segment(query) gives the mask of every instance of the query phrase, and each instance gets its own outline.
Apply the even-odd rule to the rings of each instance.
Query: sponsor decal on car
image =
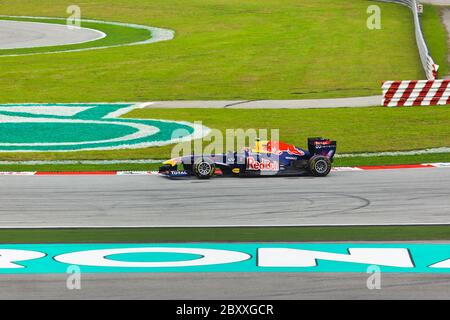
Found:
[[[248,157],[247,162],[247,169],[249,170],[262,171],[278,171],[279,169],[279,162],[277,161],[272,161],[268,159],[261,159],[261,161],[256,160],[254,157]]]
[[[291,155],[301,156],[305,156],[305,152],[293,145],[278,141],[269,141],[267,144],[267,150],[270,152],[275,153],[280,155],[285,152],[286,152]]]
[[[174,177],[184,177],[189,175],[189,173],[188,172],[183,170],[184,171],[169,171],[168,174],[169,176]]]

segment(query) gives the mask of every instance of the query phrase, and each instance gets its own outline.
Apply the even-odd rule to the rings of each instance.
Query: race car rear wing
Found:
[[[313,138],[308,138],[308,149],[311,154],[315,155],[319,155],[326,156],[332,160],[336,152],[337,145],[336,141],[333,141],[329,139],[325,139],[320,137],[315,137]]]

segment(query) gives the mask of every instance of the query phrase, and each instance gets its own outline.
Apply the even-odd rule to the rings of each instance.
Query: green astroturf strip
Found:
[[[138,29],[130,27],[91,22],[82,22],[81,27],[94,29],[105,33],[107,36],[101,39],[79,44],[31,48],[13,49],[4,49],[0,50],[0,59],[2,55],[15,55],[48,52],[57,52],[62,51],[84,49],[94,47],[102,47],[126,44],[148,40],[151,36],[148,30],[142,29]],[[22,21],[37,22],[61,24],[66,24],[66,20],[61,20],[25,18],[10,18],[0,17],[0,20],[7,20]],[[0,66],[2,63],[0,60]]]
[[[0,243],[11,243],[98,243],[119,242],[123,243],[164,242],[239,242],[290,241],[294,242],[311,241],[386,241],[419,240],[450,240],[450,226],[370,226],[366,227],[268,227],[216,228],[146,228],[132,229],[128,228],[104,229],[31,229],[24,230],[12,229],[0,230]]]
[[[0,82],[0,102],[88,102],[220,99],[244,100],[249,99],[291,99],[357,96],[381,94],[381,81],[393,79],[419,79],[424,77],[417,50],[410,10],[397,4],[360,0],[253,0],[249,1],[233,0],[154,0],[150,1],[132,0],[94,0],[82,2],[82,17],[94,19],[147,25],[176,30],[175,40],[141,46],[127,47],[62,54],[19,57],[5,57],[0,60],[2,78],[9,80]],[[68,0],[10,0],[2,2],[0,14],[38,16],[66,16],[65,10],[72,2]],[[382,12],[382,30],[368,30],[367,25],[367,7],[378,4]],[[433,15],[430,19],[434,21],[438,18]]]

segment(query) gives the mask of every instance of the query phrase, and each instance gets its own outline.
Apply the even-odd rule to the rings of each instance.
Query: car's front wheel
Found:
[[[214,175],[215,167],[214,163],[211,160],[207,159],[199,159],[194,163],[193,168],[194,174],[200,179],[208,179]]]
[[[321,177],[328,175],[331,169],[331,162],[329,158],[328,157],[316,155],[312,157],[309,161],[309,167],[310,171],[314,176]]]

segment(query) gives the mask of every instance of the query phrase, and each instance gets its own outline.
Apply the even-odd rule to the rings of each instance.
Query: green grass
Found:
[[[131,229],[127,228],[107,229],[8,229],[0,230],[0,243],[6,244],[12,243],[124,243],[165,242],[284,242],[329,241],[367,241],[450,240],[450,226],[371,226],[369,227],[256,227],[218,228],[147,228]]]
[[[99,23],[86,22],[82,22],[81,26],[85,28],[89,28],[98,30],[104,32],[107,36],[101,39],[89,42],[78,44],[58,46],[51,46],[47,47],[0,50],[0,56],[5,55],[26,54],[48,52],[73,50],[84,49],[94,47],[102,47],[120,45],[143,41],[147,40],[152,37],[148,30],[142,29],[138,29],[125,26],[111,25]],[[6,18],[0,17],[0,20],[11,20],[22,21],[39,22],[59,24],[66,24],[65,20],[32,19],[22,18]]]
[[[133,111],[125,116],[132,118],[158,118],[172,120],[193,121],[202,121],[205,126],[218,129],[223,132],[227,129],[247,128],[280,129],[280,140],[300,146],[305,146],[307,137],[322,136],[338,140],[338,153],[348,153],[415,150],[436,147],[445,147],[450,146],[450,106],[441,107],[422,107],[389,109],[381,107],[365,108],[311,109],[265,109],[255,110],[233,109],[141,109]],[[130,149],[98,151],[31,153],[0,153],[0,160],[69,160],[120,159],[165,159],[170,158],[173,146],[154,147],[142,149]],[[425,158],[414,158],[416,162],[426,160]],[[440,156],[432,156],[434,160],[438,160]]]
[[[81,2],[82,18],[134,23],[174,29],[177,37],[171,41],[139,46],[59,54],[1,58],[0,103],[25,102],[69,102],[142,101],[182,99],[291,99],[337,97],[380,94],[381,81],[392,79],[415,79],[424,77],[415,42],[410,10],[401,5],[363,0],[245,0],[154,0],[150,1],[132,0],[93,0]],[[66,0],[8,0],[1,3],[0,14],[67,17],[66,8],[74,2]],[[375,3],[382,8],[382,30],[370,30],[366,27],[367,7]]]
[[[236,129],[240,128],[245,130],[250,128],[279,129],[281,140],[295,145],[304,146],[308,137],[321,136],[331,138],[338,141],[338,153],[347,153],[410,150],[432,147],[450,146],[450,107],[436,107],[402,108],[392,109],[381,107],[367,108],[308,109],[263,109],[255,110],[235,109],[231,110],[223,109],[208,110],[196,109],[177,109],[168,111],[164,109],[137,109],[124,116],[131,118],[164,118],[172,120],[183,120],[192,122],[201,120],[208,127],[218,129],[224,132],[229,128]],[[171,147],[164,147],[160,150],[169,149]]]
[[[447,32],[444,25],[440,20],[440,17],[442,8],[430,5],[424,5],[424,12],[422,16],[422,26],[425,38],[431,55],[435,61],[436,64],[440,65],[437,77],[442,78],[448,75],[449,70],[448,65],[448,41]]]

